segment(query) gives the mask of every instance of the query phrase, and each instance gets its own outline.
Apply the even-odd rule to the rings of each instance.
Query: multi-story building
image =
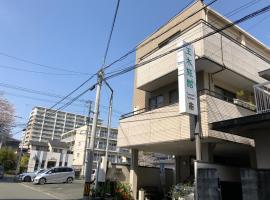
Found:
[[[270,49],[237,25],[208,37],[200,40],[192,44],[195,51],[196,86],[199,106],[199,114],[202,160],[209,163],[227,164],[233,166],[254,167],[254,140],[249,138],[211,129],[210,123],[255,114],[253,85],[266,81],[257,73],[269,68]],[[139,177],[137,172],[138,150],[175,155],[176,182],[182,181],[193,175],[192,164],[195,157],[195,145],[193,141],[195,125],[195,120],[193,116],[187,113],[179,113],[179,97],[184,93],[179,88],[179,72],[177,60],[179,51],[174,51],[169,54],[139,67],[135,69],[134,83],[133,112],[123,115],[120,121],[118,137],[118,146],[128,148],[132,150],[131,161],[130,182],[136,200],[137,184]],[[138,45],[136,53],[136,63],[141,63],[178,47],[185,42],[191,42],[195,39],[200,38],[211,32],[232,22],[212,9],[204,5],[202,1],[196,1],[195,3],[177,15]]]
[[[34,107],[31,112],[30,116],[24,136],[24,146],[28,145],[30,141],[46,142],[49,140],[55,140],[53,139],[60,140],[62,135],[64,133],[83,126],[86,125],[87,119],[88,117],[72,113],[59,111],[53,109],[49,109],[41,107]]]
[[[73,153],[73,166],[77,171],[81,171],[83,174],[83,167],[85,163],[84,160],[86,160],[86,148],[87,126],[83,126],[83,127],[75,129],[66,133],[62,134],[61,141],[66,142],[70,149]],[[120,163],[127,162],[126,158],[128,157],[130,151],[125,151],[125,149],[121,149],[117,148],[117,138],[118,130],[113,128],[112,128],[110,132],[108,144],[109,144],[108,149],[108,160],[114,163]],[[100,124],[97,127],[96,133],[94,155],[94,164],[93,168],[97,168],[97,162],[100,160],[101,156],[104,156],[106,151],[107,145],[107,127]],[[92,124],[89,127],[89,133],[87,143],[88,147],[91,139],[91,132]]]

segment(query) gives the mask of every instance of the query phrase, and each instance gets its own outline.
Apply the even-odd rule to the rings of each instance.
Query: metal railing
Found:
[[[263,113],[270,112],[270,81],[268,81],[266,82],[252,86],[254,87],[254,90],[255,102],[256,104],[257,114]]]
[[[198,91],[198,97],[202,95],[208,95],[227,102],[238,106],[255,112],[256,110],[256,106],[253,104],[239,99],[235,98],[228,97],[213,91],[207,89],[203,89]],[[125,114],[121,115],[120,120],[126,118],[141,114],[146,112],[155,110],[163,107],[170,106],[177,104],[179,103],[177,102],[178,103],[164,104],[160,106],[152,107],[147,107],[130,112]]]

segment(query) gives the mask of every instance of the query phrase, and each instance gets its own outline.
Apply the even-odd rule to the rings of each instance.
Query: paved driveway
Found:
[[[83,181],[79,180],[75,180],[72,184],[52,184],[38,185],[34,185],[31,183],[19,183],[13,182],[13,181],[12,177],[5,177],[5,179],[4,180],[0,180],[0,199],[47,199],[80,199],[82,198],[83,190]]]

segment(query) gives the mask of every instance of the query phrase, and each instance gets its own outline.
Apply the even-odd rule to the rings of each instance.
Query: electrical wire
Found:
[[[89,75],[88,73],[79,72],[71,70],[68,70],[64,68],[59,68],[47,65],[32,61],[22,58],[17,57],[3,52],[0,52],[0,55],[17,60],[22,62],[27,63],[34,65],[40,66],[41,67],[50,69],[59,71],[63,71],[71,73],[79,74],[84,75],[86,74]]]
[[[106,48],[104,57],[103,61],[103,65],[102,67],[105,65],[108,52],[112,36],[115,24],[116,18],[117,16],[120,3],[120,0],[118,0],[117,3],[116,8],[113,19],[112,25],[109,36]]]
[[[155,40],[168,32],[179,25],[187,20],[201,11],[205,9],[217,1],[218,0],[212,0],[212,1],[196,11],[192,13],[185,18],[163,32],[147,41],[141,45],[137,46],[133,48],[128,52],[119,58],[117,59],[113,62],[105,67],[103,68],[106,69],[110,67],[116,63],[122,60],[128,56],[129,55],[133,53],[137,50],[145,46],[151,42]]]
[[[58,102],[49,108],[51,109],[53,108],[63,101],[68,97],[70,96],[82,87],[91,80],[94,76],[98,74],[98,72],[96,73],[86,80],[72,91],[62,99]],[[131,54],[136,51],[136,47],[134,48],[125,54],[108,65],[107,65],[102,69],[106,69],[117,63],[121,61]],[[212,0],[211,2],[206,5],[202,8],[196,11],[187,17],[183,20],[181,21],[184,21],[201,11],[211,5],[218,0]],[[108,53],[105,53],[104,59],[106,62],[106,54]],[[119,6],[119,4],[117,7],[117,11]],[[114,21],[113,19],[113,25],[114,23],[115,19]],[[111,26],[114,27],[114,26],[115,25]],[[159,38],[161,36],[160,34]],[[163,34],[165,34],[164,32]],[[141,46],[140,48],[142,48]],[[110,42],[110,39],[109,40]],[[107,45],[108,47],[108,44]]]
[[[0,65],[0,69],[1,68],[12,70],[25,72],[38,74],[47,75],[65,76],[79,76],[79,75],[81,76],[82,74],[67,74],[46,72],[37,71],[25,69],[20,68],[11,66],[4,65]],[[87,75],[89,74],[84,74],[82,75]]]
[[[188,43],[184,44],[179,47],[173,49],[159,55],[141,63],[136,64],[132,66],[128,67],[120,72],[113,74],[104,78],[107,80],[126,73],[156,60],[170,54],[187,46],[194,43],[211,36],[224,30],[236,25],[253,18],[264,13],[269,11],[270,10],[270,6],[267,6],[263,8],[245,16],[231,23],[230,23],[219,29],[217,29],[200,37],[195,39]]]

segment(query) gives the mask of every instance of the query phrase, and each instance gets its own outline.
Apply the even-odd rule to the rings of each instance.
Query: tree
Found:
[[[1,147],[3,142],[5,138],[9,136],[10,134],[11,129],[14,123],[14,109],[13,105],[4,98],[2,94],[0,94],[0,147]]]
[[[21,159],[20,162],[20,172],[25,171],[27,169],[29,160],[29,155],[25,154],[24,154]]]
[[[16,155],[13,149],[6,147],[4,147],[0,149],[0,165],[3,165],[6,171],[7,170],[11,170],[15,169],[16,163]]]
[[[158,159],[157,158],[155,155],[155,153],[151,152],[140,151],[139,154],[138,163],[140,166],[144,166],[151,167],[155,166],[154,163],[156,163]]]

